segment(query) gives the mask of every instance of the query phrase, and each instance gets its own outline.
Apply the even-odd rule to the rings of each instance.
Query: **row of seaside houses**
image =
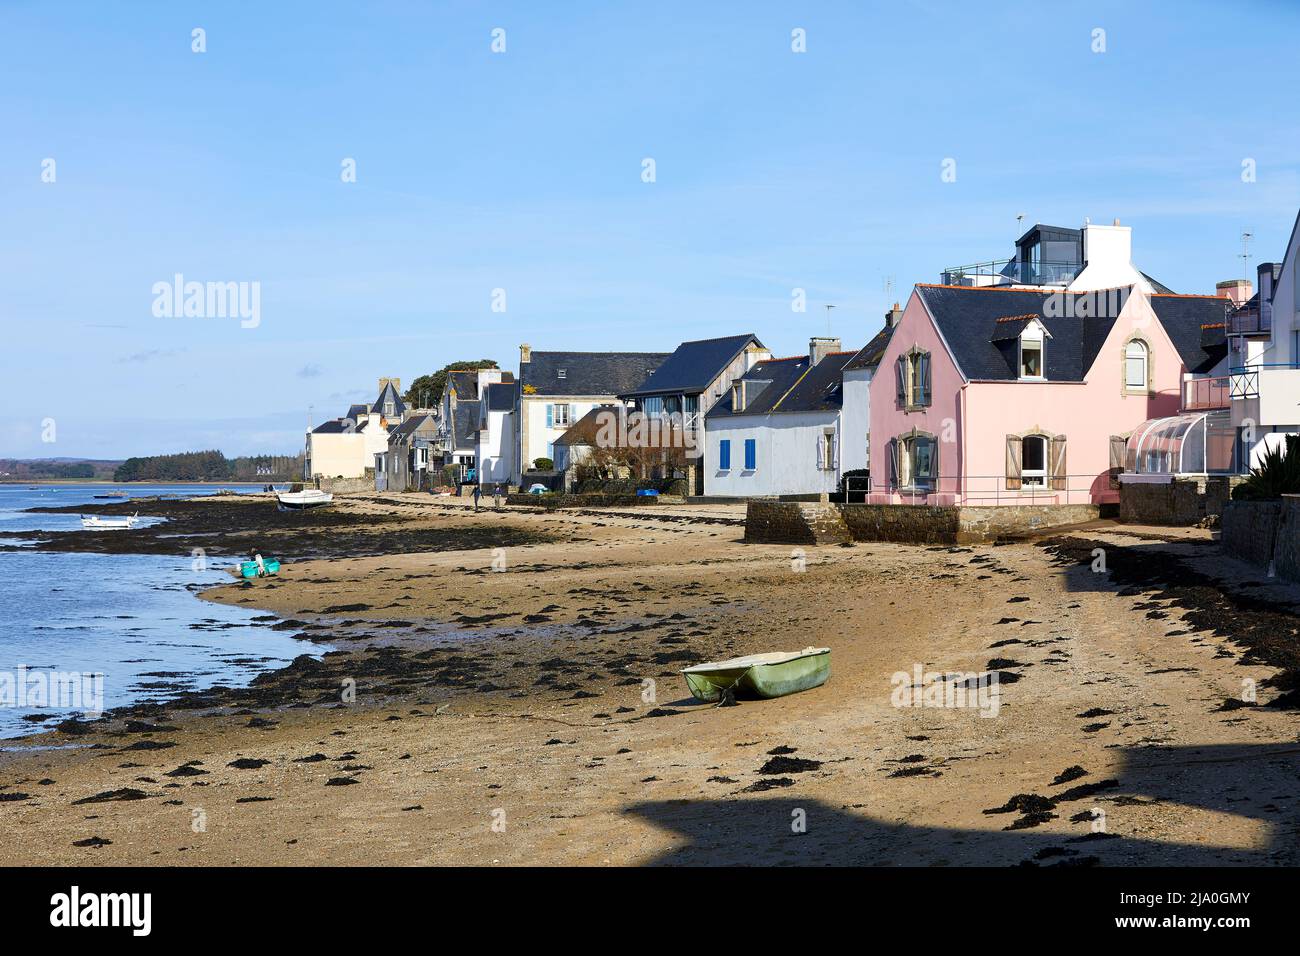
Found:
[[[840,338],[812,337],[806,354],[776,357],[754,333],[684,342],[668,353],[543,351],[520,345],[517,372],[493,368],[449,373],[444,391],[429,408],[407,408],[396,379],[380,379],[377,397],[308,433],[308,476],[401,491],[479,485],[566,490],[624,477],[673,481],[689,495],[725,498],[765,496],[818,497],[843,491],[871,503],[936,504],[1107,503],[1117,499],[1120,482],[1243,474],[1285,435],[1300,431],[1300,311],[1296,228],[1281,261],[1259,264],[1255,278],[1218,282],[1213,294],[1178,294],[1132,264],[1132,229],[1116,223],[1068,228],[1037,224],[1020,236],[1010,257],[942,270],[939,283],[919,283],[860,347],[843,348]]]

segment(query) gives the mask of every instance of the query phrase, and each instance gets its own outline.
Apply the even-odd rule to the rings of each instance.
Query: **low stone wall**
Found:
[[[838,508],[854,540],[865,541],[887,541],[903,543],[956,543],[959,531],[959,508],[949,506],[847,504]]]
[[[1069,504],[1065,505],[980,506],[958,507],[957,543],[989,543],[1002,539],[1019,537],[1049,528],[1076,524],[1099,519],[1101,506],[1090,504]]]
[[[1207,478],[1178,478],[1166,483],[1122,482],[1120,490],[1120,520],[1127,523],[1167,525],[1193,525],[1212,515],[1221,515],[1230,498],[1230,489],[1239,479],[1222,476],[1212,476]]]
[[[747,503],[744,541],[755,543],[806,544],[830,544],[849,542],[852,536],[838,508],[832,505],[810,504],[762,499],[751,499]]]
[[[1018,537],[1052,527],[1075,524],[1097,519],[1101,510],[1098,505],[934,506],[859,504],[814,505],[770,500],[751,500],[747,505],[745,541],[769,543],[813,544],[837,543],[848,540],[927,544],[991,543],[1002,539]]]
[[[372,473],[365,476],[356,478],[330,478],[321,475],[315,479],[315,486],[322,491],[337,494],[362,493],[372,493],[376,492],[375,479]]]

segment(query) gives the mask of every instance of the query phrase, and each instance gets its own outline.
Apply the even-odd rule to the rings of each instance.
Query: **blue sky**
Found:
[[[1253,263],[1281,256],[1300,203],[1300,109],[1293,94],[1297,10],[1287,3],[998,3],[702,2],[183,3],[5,2],[0,7],[0,323],[0,457],[120,456],[217,447],[229,454],[297,451],[310,407],[316,422],[372,395],[379,375],[410,379],[456,359],[488,357],[514,368],[521,341],[540,349],[671,350],[680,340],[754,331],[778,354],[796,354],[827,329],[823,304],[834,303],[833,330],[851,348],[874,334],[889,303],[949,265],[1008,256],[1024,219],[1077,227],[1085,217],[1133,225],[1135,264],[1179,292],[1203,292],[1242,271],[1240,233],[1251,230]],[[152,286],[180,272],[187,280],[261,283],[260,325],[243,329],[235,318],[156,318]],[[807,290],[808,312],[791,312],[793,288]],[[807,53],[791,52],[792,29],[806,30]],[[356,159],[357,182],[340,181],[343,159]],[[206,30],[207,52],[191,52],[193,28]],[[506,52],[492,53],[492,29],[505,29]],[[1241,182],[1244,158],[1256,161],[1257,182]],[[944,159],[956,159],[956,182],[940,181]],[[655,159],[656,182],[641,181],[644,158]],[[56,182],[41,182],[44,159],[55,159]],[[506,290],[506,313],[491,311],[496,288]],[[1106,52],[1092,52],[1095,28],[1105,29]],[[56,442],[42,442],[43,420],[54,419]]]

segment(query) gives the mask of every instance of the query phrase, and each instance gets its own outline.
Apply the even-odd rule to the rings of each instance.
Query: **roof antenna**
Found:
[[[1242,238],[1243,252],[1239,255],[1243,260],[1243,278],[1249,282],[1249,276],[1248,261],[1250,257],[1249,250],[1249,243],[1253,237],[1252,233],[1247,231],[1242,233],[1241,240]]]
[[[827,336],[830,337],[831,331],[831,312],[836,306],[832,304],[825,305],[827,318]]]

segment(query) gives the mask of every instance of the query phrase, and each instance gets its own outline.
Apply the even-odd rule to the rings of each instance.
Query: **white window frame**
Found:
[[[1049,436],[1039,434],[1024,435],[1021,440],[1021,464],[1020,477],[1022,490],[1028,488],[1035,490],[1047,489],[1049,480],[1051,443]],[[1025,451],[1031,441],[1041,442],[1042,452],[1042,467],[1037,469],[1029,469],[1025,464],[1026,456]]]
[[[571,405],[566,403],[560,404],[558,403],[553,405],[553,417],[552,426],[556,428],[568,428],[571,424]]]
[[[1022,333],[1019,339],[1018,362],[1018,376],[1021,380],[1038,381],[1045,380],[1045,343],[1041,328],[1032,323]],[[1035,348],[1038,353],[1038,374],[1027,374],[1025,370],[1025,359],[1026,351],[1033,351]],[[1026,346],[1032,347],[1027,350]]]
[[[1124,352],[1124,390],[1129,393],[1146,393],[1149,389],[1151,379],[1150,374],[1151,350],[1149,344],[1144,340],[1137,337],[1126,342]],[[1135,347],[1141,350],[1142,372],[1142,380],[1140,384],[1133,384],[1130,366],[1131,362],[1136,361],[1138,357],[1131,355],[1130,351]]]

